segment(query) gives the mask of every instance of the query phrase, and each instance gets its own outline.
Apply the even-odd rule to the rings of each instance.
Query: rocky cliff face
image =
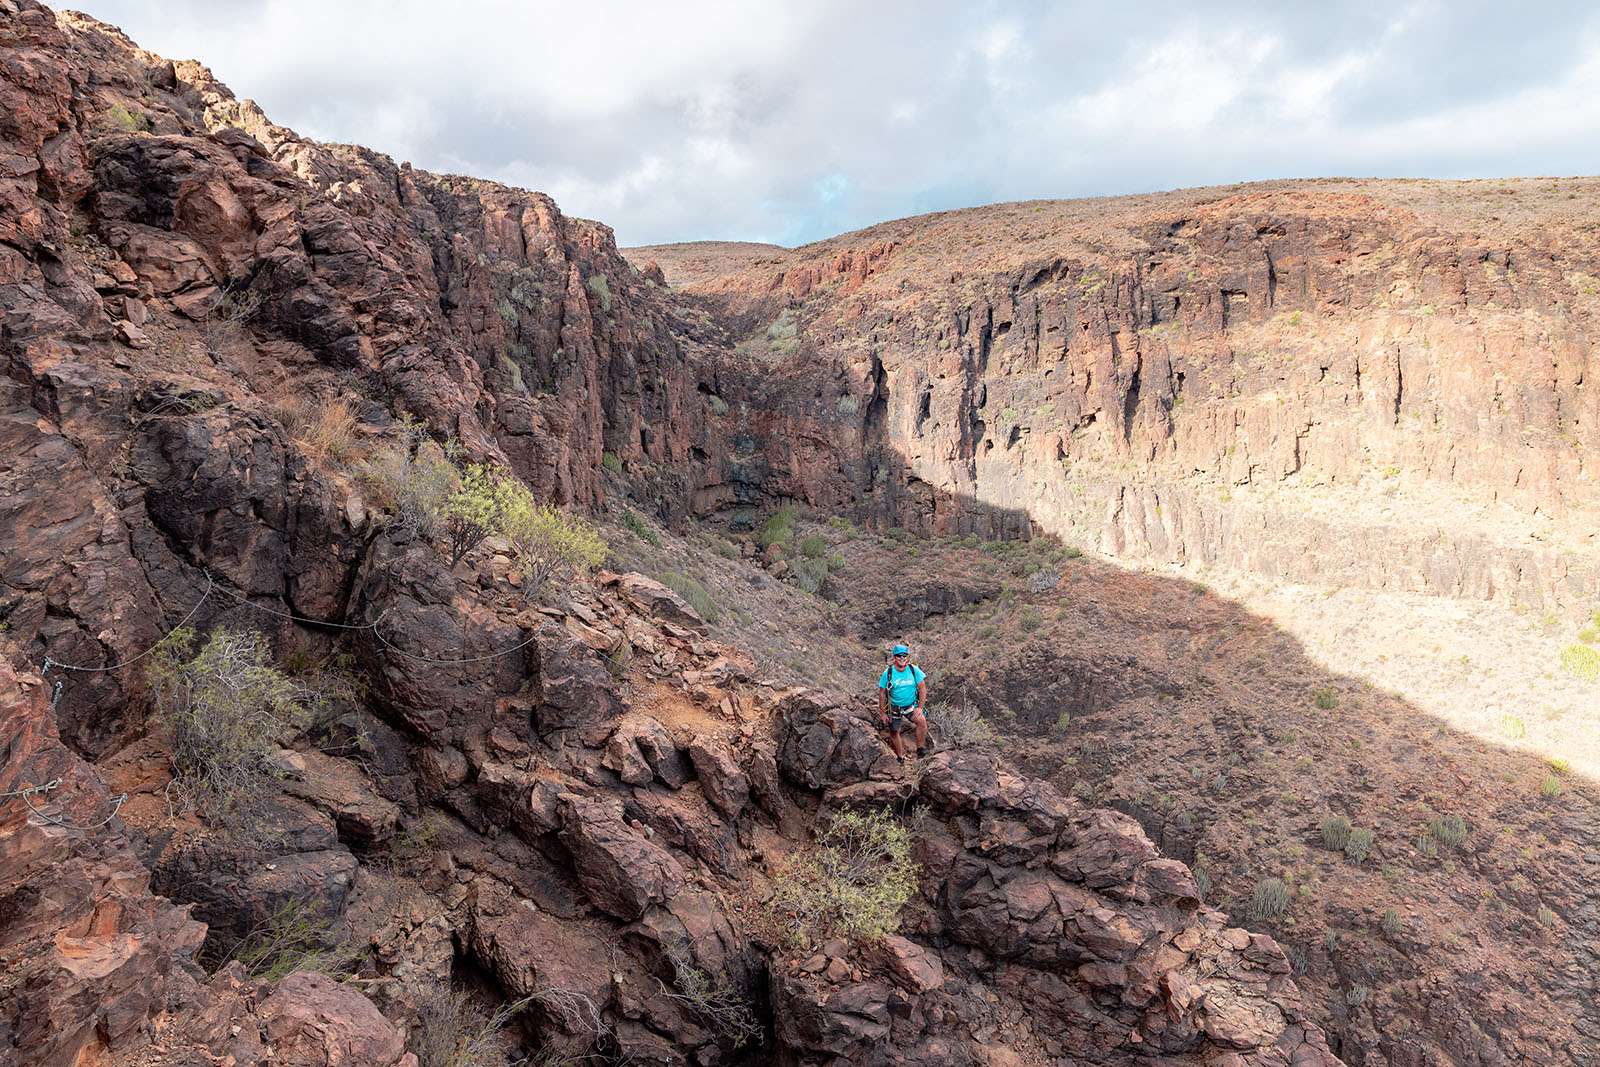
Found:
[[[112,28],[24,0],[0,0],[0,427],[0,614],[5,624],[5,849],[5,1057],[32,1062],[408,1064],[431,1035],[421,1023],[460,978],[496,1001],[521,1001],[516,1042],[547,1054],[641,1063],[1017,1062],[1012,1046],[1067,1062],[1337,1063],[1305,1019],[1281,951],[1201,905],[1185,868],[1158,857],[1135,824],[1003,773],[993,758],[940,756],[920,779],[905,780],[861,710],[834,696],[775,691],[664,586],[627,574],[562,591],[558,608],[519,594],[506,548],[489,543],[452,568],[433,545],[380,518],[358,461],[375,446],[406,442],[405,417],[478,459],[505,463],[547,500],[595,509],[624,487],[666,516],[789,496],[898,515],[923,499],[911,468],[886,464],[887,372],[876,363],[859,379],[824,365],[774,377],[728,349],[741,320],[667,293],[660,273],[629,267],[602,226],[567,219],[540,195],[418,172],[367,150],[307,143],[237,99],[199,66],[144,54]],[[177,624],[263,630],[285,664],[308,670],[336,652],[360,682],[316,729],[275,738],[282,785],[235,828],[198,820],[175,801],[162,737],[145,731],[144,652]],[[793,962],[748,919],[763,886],[830,812],[891,802],[922,813],[920,900],[903,933],[872,950],[832,942]],[[208,977],[193,964],[201,942],[222,955],[289,904],[355,952],[354,984],[302,972],[273,983],[230,963]],[[689,992],[698,973],[752,1011],[759,1037],[741,1050],[727,1022]],[[71,785],[34,813],[19,792],[56,777]],[[843,258],[842,274],[863,282],[887,250]],[[991,528],[1021,520],[969,504],[959,522]],[[108,821],[105,778],[130,795]],[[1027,1013],[1027,1028],[1002,1044],[993,1035]]]
[[[803,440],[833,443],[781,487],[826,508],[847,504],[884,522],[941,533],[983,529],[996,508],[1118,558],[1204,562],[1290,579],[1568,606],[1595,591],[1593,459],[1600,413],[1593,354],[1600,261],[1592,224],[1594,181],[1501,183],[1283,183],[1118,200],[1008,205],[892,223],[782,255],[719,259],[694,247],[638,249],[730,317],[732,333],[807,397]]]

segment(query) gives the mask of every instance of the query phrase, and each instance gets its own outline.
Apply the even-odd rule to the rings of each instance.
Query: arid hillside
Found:
[[[145,53],[115,28],[27,0],[0,0],[0,948],[0,1064],[459,1067],[546,1064],[1033,1067],[1597,1064],[1595,643],[1596,183],[1295,183],[1112,200],[1009,205],[894,222],[803,249],[713,244],[620,252],[605,225],[567,218],[548,197],[299,137],[190,62]],[[934,752],[900,763],[878,727],[872,682],[894,638],[911,639],[934,687]]]

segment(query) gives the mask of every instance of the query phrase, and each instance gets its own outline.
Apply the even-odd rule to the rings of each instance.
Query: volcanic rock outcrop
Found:
[[[1369,201],[1267,193],[1143,208],[1103,246],[1054,251],[1024,268],[989,250],[929,272],[942,250],[891,230],[757,262],[750,275],[675,293],[660,267],[631,267],[603,225],[565,218],[546,196],[416,169],[365,149],[314,144],[275,124],[199,66],[143,53],[111,27],[26,0],[0,0],[0,575],[4,916],[3,1055],[21,1063],[411,1064],[440,1011],[515,1004],[504,1039],[527,1052],[640,1064],[1065,1063],[1336,1065],[1272,938],[1228,927],[1179,862],[1161,857],[1130,818],[1085,807],[979,753],[943,754],[908,778],[851,699],[769,683],[672,591],[642,575],[609,573],[536,596],[506,544],[491,537],[454,561],[398,516],[367,461],[434,450],[507,467],[545,500],[599,514],[626,498],[661,521],[795,500],[878,524],[998,537],[1088,527],[1114,552],[1260,553],[1248,526],[1286,528],[1271,511],[1200,500],[1194,471],[1246,488],[1313,476],[1338,489],[1384,462],[1528,509],[1583,514],[1593,498],[1571,483],[1595,443],[1588,304],[1537,299],[1578,276],[1587,247],[1515,238],[1477,257],[1419,223],[1394,221],[1398,254]],[[286,668],[337,680],[316,724],[272,738],[279,783],[232,826],[188,811],[159,731],[149,729],[145,653],[178,625],[261,630]],[[834,938],[792,954],[762,913],[763,893],[840,811],[888,808],[917,827],[918,895],[899,934],[865,946]],[[1551,548],[1481,559],[1457,530],[1435,550],[1362,561],[1371,580],[1555,600],[1593,587],[1593,573]],[[1396,306],[1321,367],[1321,392],[1290,395],[1314,361],[1251,370],[1239,355],[1292,308],[1314,318],[1307,345],[1325,344],[1381,298]],[[355,980],[301,972],[274,981],[225,958],[292,911]],[[1475,371],[1457,383],[1442,348],[1528,336],[1549,375],[1517,389]],[[882,627],[990,594],[931,586],[881,619]],[[1310,520],[1261,567],[1290,574],[1321,534]],[[1325,428],[1309,412],[1334,397],[1347,419]],[[1455,325],[1419,323],[1424,298]]]

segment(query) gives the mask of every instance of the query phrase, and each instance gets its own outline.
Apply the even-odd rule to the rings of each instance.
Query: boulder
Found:
[[[258,1015],[272,1053],[271,1063],[285,1067],[390,1067],[405,1059],[414,1065],[416,1060],[405,1052],[405,1039],[371,1002],[349,986],[321,973],[301,972],[285,977],[259,1005]]]
[[[867,713],[841,699],[828,697],[816,691],[808,690],[786,696],[776,707],[779,768],[791,779],[814,789],[862,781],[876,774],[888,776],[896,770],[895,761],[885,743],[881,741]]]
[[[714,808],[730,820],[736,819],[749,799],[749,783],[726,745],[697,738],[687,749],[705,795]]]
[[[599,801],[571,793],[560,796],[563,827],[559,836],[570,851],[579,882],[596,907],[624,921],[636,920],[650,904],[665,901],[684,887],[684,869],[670,853],[649,842]]]

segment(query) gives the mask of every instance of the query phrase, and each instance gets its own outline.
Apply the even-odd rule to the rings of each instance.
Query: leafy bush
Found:
[[[511,493],[504,520],[504,533],[519,555],[531,595],[535,595],[550,578],[592,573],[604,560],[607,550],[605,541],[593,524],[583,517],[569,514],[550,504],[534,504],[531,493],[519,482]]]
[[[620,475],[623,469],[621,460],[614,452],[608,451],[604,451],[602,455],[602,467],[610,473]]]
[[[469,463],[458,471],[455,484],[445,496],[443,518],[451,566],[457,565],[465,555],[493,533],[507,532],[514,509],[531,507],[531,492],[514,476],[485,464]]]
[[[1018,627],[1026,633],[1031,633],[1039,629],[1042,624],[1040,614],[1036,608],[1031,605],[1022,609],[1018,617]]]
[[[784,505],[768,518],[755,539],[764,549],[774,543],[789,544],[793,539],[793,528],[798,515],[797,509],[792,505]]]
[[[646,524],[640,517],[630,510],[623,510],[620,520],[623,526],[637,537],[656,547],[660,547],[662,543],[660,536]],[[727,542],[719,542],[719,554],[721,554],[720,545]]]
[[[1403,928],[1403,921],[1396,908],[1390,907],[1384,911],[1381,922],[1382,927],[1385,933],[1391,936],[1399,934]]]
[[[790,341],[796,338],[798,329],[793,310],[785,308],[776,320],[767,327],[766,335],[769,340],[776,342]]]
[[[1070,712],[1063,711],[1058,716],[1056,722],[1056,729],[1061,732],[1066,732],[1070,726],[1071,718]]]
[[[1338,704],[1338,694],[1331,688],[1323,688],[1315,691],[1313,695],[1315,706],[1323,710],[1330,710],[1336,708]]]
[[[1542,781],[1540,787],[1540,791],[1543,796],[1547,798],[1554,798],[1560,795],[1562,791],[1562,785],[1560,779],[1554,775],[1548,775]]]
[[[419,426],[403,422],[400,439],[378,450],[369,461],[365,480],[379,491],[394,514],[397,526],[427,538],[434,536],[445,512],[445,501],[456,480],[455,469],[438,445],[429,439]]]
[[[820,559],[801,559],[794,562],[793,571],[796,583],[805,593],[816,594],[821,590],[829,572],[828,561]]]
[[[1350,831],[1348,840],[1344,844],[1343,851],[1348,859],[1359,866],[1367,857],[1374,839],[1373,831],[1360,828],[1354,828]]]
[[[271,666],[266,641],[260,634],[218,629],[191,658],[196,637],[194,629],[183,627],[170,632],[151,652],[148,675],[155,700],[153,718],[168,740],[176,780],[210,809],[209,815],[227,820],[243,814],[265,795],[275,775],[268,762],[279,736],[297,732],[310,722],[318,698],[307,686]]]
[[[827,542],[825,537],[821,535],[812,535],[804,539],[801,543],[801,552],[807,559],[815,559],[823,557],[827,550]]]
[[[714,623],[718,618],[718,608],[707,590],[696,580],[669,569],[660,575],[661,582],[682,597],[699,616],[707,622]]]
[[[782,930],[781,934],[793,947],[807,946],[835,934],[856,941],[876,939],[898,928],[903,911],[917,888],[918,869],[910,854],[910,836],[887,808],[873,815],[848,810],[839,814],[818,837],[816,847],[797,854],[789,861],[767,906],[767,914]]]
[[[1251,918],[1258,921],[1264,919],[1276,918],[1283,913],[1289,900],[1289,892],[1284,882],[1276,878],[1269,878],[1257,884],[1252,893],[1250,909]]]
[[[1572,645],[1563,649],[1560,654],[1560,666],[1568,674],[1580,680],[1593,681],[1600,678],[1600,652],[1585,645]]]
[[[1563,757],[1547,757],[1546,762],[1555,775],[1564,775],[1568,773],[1570,768],[1569,761]]]
[[[1428,828],[1428,834],[1443,847],[1452,850],[1458,848],[1466,839],[1469,832],[1464,820],[1460,815],[1452,813],[1430,821]]]
[[[1348,819],[1342,816],[1328,816],[1322,821],[1321,834],[1324,845],[1328,849],[1336,851],[1343,850],[1349,839],[1352,827]]]
[[[600,298],[602,311],[607,312],[611,311],[612,297],[606,275],[597,272],[587,280],[586,286]]]
[[[963,691],[960,703],[939,702],[929,705],[925,714],[930,726],[948,747],[965,748],[990,744],[997,740],[996,733],[983,716],[979,708],[972,704]]]

